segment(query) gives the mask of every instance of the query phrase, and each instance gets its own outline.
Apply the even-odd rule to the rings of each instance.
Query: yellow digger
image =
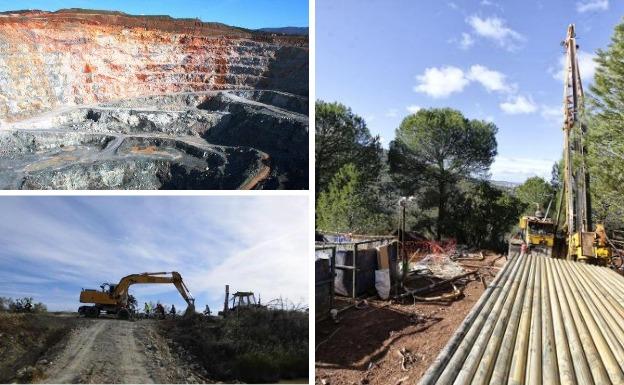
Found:
[[[104,283],[100,286],[102,290],[88,289],[82,289],[80,296],[80,302],[85,303],[94,304],[89,306],[80,306],[78,313],[87,317],[95,318],[99,316],[101,311],[109,314],[116,314],[119,319],[129,319],[132,313],[128,301],[128,290],[131,285],[136,284],[167,284],[172,283],[178,290],[188,305],[185,315],[195,313],[194,300],[178,272],[158,272],[156,273],[148,273],[134,274],[123,277],[118,284]]]

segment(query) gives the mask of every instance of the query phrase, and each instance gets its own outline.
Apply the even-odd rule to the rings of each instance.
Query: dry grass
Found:
[[[78,320],[74,317],[60,317],[48,314],[35,314],[29,313],[25,314],[5,313],[0,312],[0,368],[0,383],[9,383],[13,381],[17,371],[25,366],[34,365],[48,349],[57,344],[76,325]]]
[[[308,377],[308,311],[253,309],[230,315],[224,319],[197,315],[189,319],[170,321],[162,324],[167,336],[193,352],[210,374],[211,378],[222,381],[240,381],[256,383],[271,383],[279,380]]]

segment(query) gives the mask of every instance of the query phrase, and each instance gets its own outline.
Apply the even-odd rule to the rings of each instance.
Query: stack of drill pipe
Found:
[[[513,385],[524,384],[624,384],[624,278],[611,269],[542,256],[521,254],[508,262],[482,296],[420,381],[420,385],[441,384],[509,384]]]

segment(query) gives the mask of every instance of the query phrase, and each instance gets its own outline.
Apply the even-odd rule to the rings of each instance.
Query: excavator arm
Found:
[[[173,284],[177,289],[186,302],[190,309],[194,309],[194,299],[186,285],[184,283],[181,276],[178,272],[158,272],[154,273],[149,273],[133,274],[122,278],[112,294],[117,301],[127,302],[128,292],[129,287],[134,284]]]

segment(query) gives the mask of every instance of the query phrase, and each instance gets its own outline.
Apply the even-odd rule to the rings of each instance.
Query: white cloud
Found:
[[[471,82],[476,82],[480,84],[489,92],[497,92],[512,93],[516,91],[517,85],[508,83],[504,74],[500,72],[490,69],[482,65],[477,64],[471,66],[468,71],[452,66],[427,68],[423,74],[416,77],[419,82],[414,88],[414,92],[420,92],[425,93],[435,98],[442,98],[461,91]]]
[[[459,8],[457,4],[453,2],[448,2],[447,4],[451,9],[458,10]]]
[[[552,166],[555,161],[547,159],[524,158],[497,156],[490,169],[493,180],[498,180],[521,183],[530,177],[539,176],[548,180],[550,178]]]
[[[580,50],[577,51],[578,64],[581,76],[581,81],[585,84],[592,82],[597,67],[597,63],[593,60],[598,56],[595,54]],[[563,82],[565,81],[566,69],[566,56],[562,55],[559,59],[558,67],[557,71],[552,74],[554,78]]]
[[[505,21],[497,17],[480,18],[479,16],[473,15],[467,19],[467,23],[472,27],[474,32],[478,35],[494,41],[500,46],[511,51],[516,50],[525,40],[524,36],[505,25]]]
[[[418,112],[418,111],[422,109],[423,108],[417,105],[410,105],[406,107],[406,109],[409,113],[414,114]]]
[[[52,310],[77,309],[77,295],[81,287],[97,287],[101,282],[118,280],[127,274],[148,271],[179,271],[199,304],[209,303],[211,307],[222,302],[223,284],[231,284],[233,290],[253,290],[267,300],[283,295],[296,302],[307,299],[307,251],[310,246],[308,237],[307,200],[303,197],[183,197],[25,197],[15,198],[7,197],[0,202],[0,211],[7,220],[0,224],[0,296],[28,292],[38,293],[35,299],[47,303]],[[139,300],[164,300],[183,306],[181,299],[172,285],[134,285],[132,290]],[[63,292],[54,293],[56,287]]]
[[[540,108],[541,115],[544,119],[554,123],[562,123],[563,117],[562,106],[552,106],[542,105]]]
[[[520,95],[512,97],[506,102],[501,103],[500,107],[505,113],[510,114],[525,114],[532,113],[537,111],[537,105],[533,102],[532,98]]]
[[[497,8],[501,10],[503,10],[503,7],[499,4],[495,2],[487,0],[482,0],[480,3],[481,6],[489,6]]]
[[[576,8],[577,12],[582,13],[593,11],[604,11],[608,10],[609,6],[609,0],[586,0],[584,1],[580,1],[576,3]]]
[[[414,86],[414,91],[417,92],[424,93],[434,98],[440,98],[447,97],[454,93],[461,92],[470,81],[465,76],[463,71],[459,68],[451,66],[438,68],[434,67],[426,69],[423,75],[415,76],[419,83],[418,85]]]
[[[480,65],[474,65],[470,67],[469,72],[467,76],[469,80],[476,81],[480,83],[488,91],[504,92],[511,91],[512,87],[506,83],[506,76],[500,72],[488,69],[487,67]]]
[[[468,49],[474,44],[474,40],[470,34],[468,33],[462,32],[462,37],[459,43],[460,48],[464,50]]]
[[[385,114],[385,116],[390,118],[394,118],[398,116],[398,109],[394,108],[390,108],[392,109],[387,110]]]

